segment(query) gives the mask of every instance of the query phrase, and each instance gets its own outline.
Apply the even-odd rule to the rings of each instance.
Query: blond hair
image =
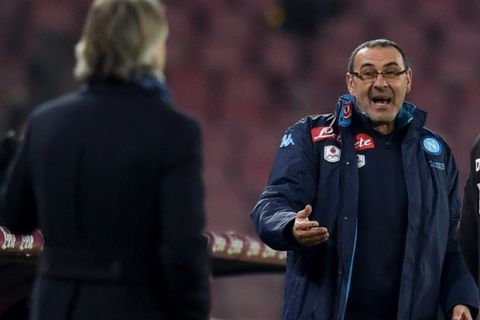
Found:
[[[92,77],[114,77],[129,80],[140,74],[145,73],[162,74],[163,63],[156,57],[155,48],[158,41],[166,41],[168,30],[167,20],[163,6],[156,0],[95,0],[90,8],[85,26],[80,40],[75,47],[76,59],[76,64],[74,72],[75,77],[80,80],[86,80]]]

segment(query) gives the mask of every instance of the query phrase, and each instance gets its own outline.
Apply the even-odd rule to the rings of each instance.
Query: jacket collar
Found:
[[[109,77],[103,77],[93,76],[87,80],[86,85],[84,85],[83,90],[93,90],[99,92],[105,91],[109,92],[113,89],[118,90],[124,93],[132,93],[151,94],[158,95],[166,105],[173,107],[173,100],[171,92],[164,78],[162,77],[150,74],[141,74],[130,80],[126,80],[111,76]]]
[[[349,127],[353,118],[357,117],[365,117],[365,113],[361,111],[356,102],[355,97],[349,94],[344,94],[337,100],[335,123],[340,127]],[[409,124],[413,127],[417,128],[421,128],[425,125],[427,113],[424,111],[418,108],[413,104],[407,101],[405,101],[402,106],[396,120],[398,126],[403,127]]]
[[[154,93],[159,93],[171,99],[171,93],[167,85],[165,80],[161,77],[155,75],[149,74],[140,74],[129,80],[122,79],[118,77],[112,76],[105,77],[95,76],[90,77],[87,81],[87,86],[90,88],[94,88],[96,89],[108,87],[120,87],[120,86],[124,89],[130,87],[139,89],[143,91]]]

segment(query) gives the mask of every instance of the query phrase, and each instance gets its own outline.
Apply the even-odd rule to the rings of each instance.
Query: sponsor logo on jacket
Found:
[[[295,145],[293,138],[291,133],[286,133],[282,138],[282,140],[280,144],[280,148],[282,148],[287,147],[291,145]]]
[[[357,152],[369,149],[374,149],[375,145],[374,141],[372,137],[366,134],[362,133],[355,135],[355,138],[354,147]]]
[[[324,159],[329,162],[334,163],[339,161],[340,160],[341,150],[337,147],[333,145],[329,145],[324,147]]]
[[[441,162],[435,161],[430,160],[429,163],[431,167],[439,170],[444,171],[446,168],[445,164]]]
[[[366,162],[365,155],[361,154],[357,154],[356,156],[357,158],[357,168],[363,168],[361,167],[365,166]]]
[[[333,127],[325,127],[321,126],[323,127],[315,127],[311,129],[311,133],[312,141],[315,142],[321,141],[327,139],[335,139],[336,137]]]
[[[343,127],[347,127],[350,125],[351,121],[352,113],[352,109],[353,109],[351,104],[347,104],[345,105],[344,105],[341,112],[339,121],[339,125]]]
[[[476,172],[479,172],[480,170],[480,158],[475,160],[476,167],[475,171],[476,169]]]

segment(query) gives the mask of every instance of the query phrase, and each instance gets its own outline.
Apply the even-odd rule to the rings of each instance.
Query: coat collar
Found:
[[[361,111],[356,102],[355,97],[349,94],[344,94],[337,100],[335,123],[340,127],[349,127],[352,121],[356,117],[366,117],[365,113]],[[407,101],[405,101],[402,106],[396,120],[399,127],[403,127],[409,124],[413,127],[417,128],[421,128],[425,125],[427,113],[424,111],[418,108],[413,104]]]

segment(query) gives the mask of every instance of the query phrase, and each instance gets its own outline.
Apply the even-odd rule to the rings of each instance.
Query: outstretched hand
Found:
[[[328,229],[324,227],[320,227],[318,222],[309,220],[309,217],[312,212],[312,207],[308,203],[303,210],[298,211],[295,220],[293,228],[293,235],[298,242],[306,246],[314,246],[322,243],[328,240],[329,234]]]

